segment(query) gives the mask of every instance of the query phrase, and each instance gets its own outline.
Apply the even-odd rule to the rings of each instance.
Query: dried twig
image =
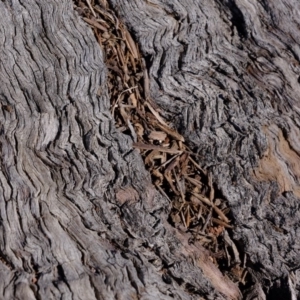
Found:
[[[114,115],[115,108],[116,108],[120,100],[122,95],[127,92],[130,91],[131,93],[132,89],[138,88],[136,87],[138,86],[133,86],[135,87],[128,88],[122,92],[121,92],[116,101],[112,107],[112,115]]]
[[[96,17],[97,17],[95,12],[90,2],[90,0],[86,0],[87,3],[91,11],[95,18]]]

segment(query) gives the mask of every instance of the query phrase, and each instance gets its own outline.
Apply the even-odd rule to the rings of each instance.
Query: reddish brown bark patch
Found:
[[[300,158],[299,154],[295,151],[288,140],[284,136],[282,130],[275,125],[273,125],[266,129],[265,130],[268,139],[269,147],[264,156],[260,161],[258,167],[254,171],[254,176],[260,181],[276,181],[278,184],[281,193],[286,192],[293,192],[296,196],[300,198]]]

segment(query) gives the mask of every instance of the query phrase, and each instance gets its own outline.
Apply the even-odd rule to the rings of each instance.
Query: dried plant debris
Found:
[[[234,227],[228,215],[230,211],[225,200],[218,197],[213,184],[211,175],[207,170],[203,170],[197,162],[198,156],[191,151],[185,143],[184,137],[172,128],[150,96],[149,80],[147,70],[138,46],[124,25],[110,8],[105,0],[74,0],[75,8],[86,22],[93,30],[96,37],[104,52],[106,65],[108,69],[108,86],[111,102],[111,112],[115,120],[116,127],[122,132],[131,136],[134,142],[133,146],[140,151],[146,166],[152,177],[153,183],[156,187],[170,202],[172,206],[169,221],[174,226],[190,235],[190,242],[198,241],[211,252],[211,259],[233,280],[242,284],[246,283],[245,261],[241,261],[240,253],[227,232]]]

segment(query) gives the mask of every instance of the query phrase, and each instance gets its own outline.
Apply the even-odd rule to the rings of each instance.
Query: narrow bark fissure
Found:
[[[173,1],[171,6],[168,1],[134,1],[129,3],[124,0],[111,0],[110,3],[134,34],[141,45],[143,54],[151,57],[151,64],[147,65],[153,99],[167,111],[164,116],[175,114],[174,103],[183,109],[176,126],[183,120],[183,124],[190,124],[201,119],[201,128],[192,129],[187,126],[181,132],[186,138],[188,144],[192,143],[202,157],[201,166],[209,166],[217,185],[232,209],[236,226],[232,233],[232,240],[243,241],[248,256],[246,264],[258,295],[263,298],[262,285],[266,296],[278,277],[288,277],[290,293],[294,295],[299,293],[298,275],[290,272],[286,267],[287,262],[298,265],[298,260],[294,254],[298,252],[299,246],[295,239],[298,226],[294,220],[298,220],[297,203],[299,180],[298,170],[293,167],[300,158],[290,149],[298,147],[299,142],[297,137],[299,125],[291,122],[298,116],[297,94],[299,94],[298,73],[297,43],[295,37],[299,37],[298,27],[290,26],[291,22],[298,23],[297,18],[283,0],[275,3],[268,1],[227,1],[221,5],[216,5],[219,1],[208,3],[193,1]],[[186,106],[187,90],[196,104],[202,102],[206,113],[197,107],[192,109]],[[183,36],[186,42],[187,50],[184,56],[177,42]],[[251,273],[251,265],[260,261],[264,267]],[[282,138],[282,127],[287,129],[287,137]],[[276,228],[267,221],[267,215],[269,220],[276,220]],[[227,106],[223,107],[222,98],[228,98]],[[287,235],[283,234],[282,226],[289,228]],[[178,56],[183,62],[178,71]],[[287,217],[282,215],[279,210],[288,211]],[[269,155],[265,158],[261,155],[267,151]],[[255,61],[250,60],[250,56],[256,56]],[[142,10],[144,18],[139,17]],[[184,119],[186,113],[190,120]],[[251,213],[255,207],[256,215]],[[192,73],[195,77],[185,76]],[[294,0],[292,5],[299,5]],[[185,100],[180,100],[179,94]],[[284,201],[290,204],[284,205]]]
[[[215,187],[206,170],[202,170],[199,165],[196,178],[187,176],[185,180],[199,187],[197,192],[192,190],[190,184],[178,181],[184,178],[181,173],[181,168],[189,168],[192,174],[191,166],[198,164],[189,156],[193,157],[193,153],[182,143],[184,139],[179,133],[168,127],[164,119],[159,114],[163,114],[151,99],[148,91],[149,85],[147,73],[152,63],[145,58],[146,63],[144,67],[141,56],[135,56],[139,54],[138,45],[133,40],[125,27],[104,2],[91,2],[90,8],[87,2],[74,1],[78,8],[76,8],[93,30],[96,37],[104,53],[108,67],[108,84],[111,101],[112,112],[115,117],[116,126],[125,134],[130,135],[134,141],[138,135],[138,142],[135,147],[146,150],[143,155],[146,167],[151,173],[152,181],[159,191],[161,191],[171,199],[177,198],[181,195],[178,200],[172,201],[173,208],[169,219],[173,225],[183,232],[187,232],[190,242],[199,241],[198,233],[201,233],[204,238],[207,248],[212,252],[211,257],[216,263],[223,260],[228,252],[224,250],[225,244],[221,233],[232,226],[228,223],[229,219],[223,214],[224,209],[228,215],[229,211],[223,196],[215,195]],[[161,168],[155,161],[155,155],[164,156],[164,149],[175,154],[165,158]],[[192,224],[191,220],[195,214],[200,214],[203,221],[203,229],[201,230],[201,220]],[[179,147],[168,150],[168,145],[164,141],[168,137],[172,145],[179,143]],[[197,287],[185,289],[190,293],[198,294]],[[198,207],[191,208],[194,200],[186,198],[194,197]],[[211,206],[216,209],[209,210],[210,214],[206,215],[207,206]],[[112,46],[116,37],[123,41]],[[231,272],[233,265],[226,268],[227,273]],[[118,179],[118,167],[115,171],[116,177],[114,183]],[[152,131],[155,127],[162,131]],[[164,173],[159,171],[160,168],[165,169]],[[149,134],[154,136],[149,141]],[[113,57],[115,65],[111,66]],[[182,188],[191,190],[183,192]],[[129,232],[125,225],[124,231]],[[175,170],[176,165],[182,165]],[[160,184],[156,181],[162,178]],[[223,245],[218,250],[218,244]],[[192,284],[187,283],[188,286],[193,287]],[[115,16],[112,22],[111,15]],[[117,55],[112,55],[113,50]],[[239,282],[237,275],[235,279]],[[153,166],[149,165],[150,160]],[[197,197],[193,196],[194,191]],[[143,129],[143,133],[138,132]],[[222,265],[218,265],[222,270]],[[214,204],[215,200],[219,203]],[[157,220],[156,224],[161,223]],[[198,212],[193,211],[196,208]]]

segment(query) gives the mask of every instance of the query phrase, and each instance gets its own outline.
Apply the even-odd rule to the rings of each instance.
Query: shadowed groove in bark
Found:
[[[108,87],[113,115],[118,129],[128,133],[136,142],[134,146],[146,150],[142,152],[147,169],[151,173],[154,184],[162,194],[168,198],[173,209],[168,220],[178,229],[185,234],[191,243],[197,240],[210,251],[210,259],[237,282],[243,285],[248,284],[246,278],[247,272],[241,262],[236,247],[226,232],[227,228],[232,228],[225,213],[228,209],[222,198],[222,194],[216,189],[211,181],[211,176],[199,167],[195,168],[196,164],[189,155],[194,155],[189,151],[185,153],[184,139],[179,133],[172,130],[161,117],[160,112],[148,104],[154,105],[150,97],[147,76],[143,60],[139,56],[138,47],[131,38],[127,30],[111,9],[106,5],[108,3],[75,1],[76,10],[91,27],[105,55],[105,62],[108,68]],[[116,194],[118,199],[124,204],[129,191]],[[198,293],[197,288],[187,282],[190,292]],[[233,261],[229,257],[229,248],[233,248],[234,256]],[[162,163],[154,161],[156,156],[160,158]],[[167,170],[172,170],[174,174],[166,174]],[[165,152],[170,152],[166,158]],[[142,78],[144,84],[140,83]],[[128,93],[128,97],[123,94]],[[159,129],[164,131],[154,131]],[[177,195],[181,192],[181,196]]]

